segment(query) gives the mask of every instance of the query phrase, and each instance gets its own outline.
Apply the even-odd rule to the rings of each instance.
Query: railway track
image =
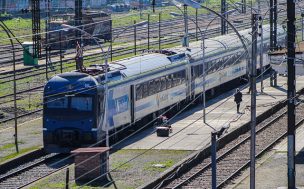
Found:
[[[183,21],[178,18],[174,18],[176,19],[166,20],[161,22],[161,27],[162,29],[160,34],[164,36],[168,34],[171,34],[173,30],[177,33],[183,33]],[[128,42],[132,42],[134,38],[134,35],[132,31],[134,29],[130,28],[131,32],[128,30],[119,37],[123,38],[125,43]],[[150,26],[151,34],[150,38],[157,37],[159,24],[157,22],[153,22]],[[137,30],[137,34],[138,36],[142,35],[139,39],[147,39],[147,34],[146,36],[147,29],[145,28],[138,28]],[[204,23],[207,24],[206,19],[209,20],[211,19],[206,15],[203,14],[198,16],[198,22],[203,24],[200,24],[200,27],[203,27]],[[21,64],[22,58],[22,49],[21,47],[17,47],[18,51],[17,52],[18,55],[16,60],[17,64]],[[119,48],[117,49],[113,49],[113,54],[118,54],[123,51],[127,49],[123,48]],[[3,62],[4,61],[0,62],[0,68],[5,66],[4,64],[8,65],[13,63],[11,62],[13,61],[7,61]],[[120,28],[115,28],[113,32],[115,34],[114,35],[121,32],[124,28],[123,26],[122,28],[118,27]],[[191,22],[189,24],[189,30],[195,30],[195,24]],[[9,54],[2,58],[7,58],[11,57],[11,53],[7,53]],[[74,49],[72,49],[67,51],[69,51],[69,53],[74,53]],[[97,49],[99,47],[95,46],[91,48],[93,49]],[[194,15],[190,18],[195,19]],[[6,45],[6,47],[10,49],[10,47]],[[242,17],[240,17],[240,19],[245,19]],[[144,35],[141,34],[143,33]]]
[[[39,157],[37,155],[27,161],[22,161],[22,156],[20,162],[15,163],[14,168],[10,167],[6,173],[1,172],[0,177],[0,188],[10,189],[17,188],[22,188],[30,184],[46,177],[56,172],[65,168],[74,162],[70,159],[66,159],[69,155],[55,154],[50,154],[46,155],[40,153]],[[27,158],[31,158],[28,155]]]
[[[227,144],[222,148],[217,151],[217,188],[222,188],[226,185],[242,171],[250,165],[250,131],[248,131]],[[256,157],[258,158],[287,135],[287,116],[286,107],[273,115],[269,118],[257,125],[256,138]],[[205,159],[191,168],[188,172],[163,180],[156,188],[170,189],[185,188],[211,188],[211,157]],[[304,115],[304,104],[298,104],[296,111],[296,115]],[[298,127],[304,123],[304,118],[301,116],[297,116],[296,121]]]
[[[17,95],[20,95],[28,93],[36,90],[40,90],[43,89],[44,83],[45,82],[41,82],[41,84],[37,84],[34,86],[32,85],[29,89],[27,84],[23,85],[20,81],[31,77],[44,77],[46,68],[45,69],[45,65],[41,65],[38,69],[37,67],[35,72],[32,72],[32,70],[18,72],[17,75],[18,89],[19,87]],[[13,92],[14,91],[10,91],[10,93],[3,95],[0,96],[0,105],[4,105],[12,102]],[[180,37],[178,36],[176,37],[172,37],[167,39],[163,39],[162,42],[164,44],[173,44],[179,41]],[[87,57],[86,60],[91,62],[92,63],[99,62],[100,60],[100,55],[94,55]],[[0,84],[4,84],[12,82],[12,76],[3,76],[1,77],[2,81],[1,80]],[[20,118],[31,115],[37,113],[41,111],[41,109],[37,109],[37,110],[32,111],[18,115],[18,118]],[[213,36],[217,34],[219,30],[217,29],[219,28],[210,28],[208,31],[207,35],[209,36]],[[13,118],[10,118],[6,117],[1,119],[0,120],[0,124],[3,123],[13,120]],[[60,62],[55,62],[54,61],[53,66],[57,68],[60,66]],[[48,70],[48,74],[57,73],[55,72],[59,69]],[[124,54],[132,53],[134,49],[130,49],[130,50],[124,52]],[[243,27],[242,28],[246,27],[249,23],[245,23],[245,24],[239,27]],[[69,65],[68,67],[66,66],[65,68],[70,68],[71,70],[74,65]],[[155,41],[151,43],[153,45],[158,43],[158,41]],[[197,37],[194,35],[189,36],[193,39]],[[70,61],[74,61],[72,58]]]
[[[44,84],[44,80],[43,75],[46,75],[46,65],[40,65],[34,69],[23,69],[18,71],[17,74],[18,90],[18,94],[23,94],[34,91],[38,89],[39,90],[43,88]],[[134,53],[134,48],[126,48],[122,47],[122,48],[113,49],[113,56],[122,56]],[[33,85],[28,89],[26,83],[22,82],[23,80],[27,80],[27,78],[35,78],[33,77],[43,78],[40,84]],[[52,62],[52,68],[48,68],[47,74],[55,74],[60,72],[60,61],[55,61],[57,62]],[[174,44],[180,41],[180,36],[175,36],[177,37],[173,37],[162,39],[161,40],[162,45],[167,45]],[[12,90],[6,94],[0,96],[1,105],[5,104],[10,103],[13,96]],[[100,53],[96,53],[91,55],[86,58],[86,61],[88,61],[92,64],[100,62]],[[13,78],[12,74],[7,74],[0,77],[0,84],[8,84],[12,82]],[[74,65],[68,63],[71,63],[75,60],[72,58],[70,59],[65,59],[64,70],[73,69]],[[212,37],[219,33],[219,28],[210,28],[206,34],[208,37]],[[238,24],[237,28],[240,29],[248,28],[251,24],[249,23]],[[41,110],[35,111],[29,112],[23,115],[17,117],[23,117],[29,115],[32,113],[36,113]],[[155,40],[150,43],[150,46],[154,46],[158,44],[158,40]],[[5,119],[0,120],[0,123],[3,123],[12,120],[12,119],[5,118]],[[194,24],[190,25],[190,31],[195,29]],[[194,33],[189,37],[194,40],[196,37]],[[178,29],[183,28],[178,25],[172,26]],[[144,50],[145,48],[138,46],[139,51]],[[146,30],[141,28],[138,32],[140,33],[140,31],[144,32]],[[144,46],[148,44],[140,44]],[[283,15],[279,15],[280,18]],[[155,26],[157,27],[157,22]],[[177,22],[176,20],[173,21]],[[166,23],[168,22],[163,22]]]

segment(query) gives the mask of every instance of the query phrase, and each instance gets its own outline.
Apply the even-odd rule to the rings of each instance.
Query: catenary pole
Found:
[[[287,0],[287,56],[288,84],[287,98],[288,100],[288,120],[287,124],[288,144],[288,188],[293,189],[296,187],[295,182],[295,100],[294,98],[296,93],[295,90],[296,85],[295,74],[295,38],[296,34],[295,25],[295,1]]]
[[[252,57],[251,72],[250,76],[251,80],[250,85],[251,83],[251,91],[252,89],[251,96],[251,133],[250,152],[250,189],[255,189],[255,152],[256,138],[255,134],[256,126],[256,73],[257,53],[257,49],[258,19],[258,14],[252,14]]]
[[[216,168],[217,170],[216,165],[216,159],[217,143],[217,133],[218,132],[214,131],[212,132],[211,133],[211,156],[212,172],[212,189],[216,189],[217,182],[216,177],[216,172],[217,174]]]

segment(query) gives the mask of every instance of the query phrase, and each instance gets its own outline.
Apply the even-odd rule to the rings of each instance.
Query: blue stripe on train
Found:
[[[129,107],[129,96],[130,95],[126,94],[117,98],[114,98],[114,90],[110,90],[109,92],[108,103],[108,125],[111,127],[115,126],[114,125],[114,119],[113,117],[118,114],[128,111]]]
[[[153,106],[156,104],[155,101],[150,101],[148,102],[143,104],[136,107],[135,106],[135,111],[138,112]]]

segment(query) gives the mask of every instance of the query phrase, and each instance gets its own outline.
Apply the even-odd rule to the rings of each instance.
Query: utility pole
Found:
[[[260,41],[260,63],[261,79],[261,93],[263,93],[263,89],[264,87],[263,85],[264,75],[263,71],[264,72],[263,62],[264,48],[263,41],[264,43],[263,34],[263,29],[262,20],[263,20],[262,16],[259,16],[259,20],[260,22],[259,26],[260,32],[259,31]]]
[[[269,14],[270,18],[269,17],[270,25],[270,51],[272,51],[276,49],[277,47],[277,0],[270,0],[270,12]],[[277,83],[276,71],[273,70],[271,74],[272,85],[276,86],[275,83]]]
[[[274,6],[273,19],[273,28],[274,26],[273,30],[274,34],[273,32],[273,40],[274,40],[273,44],[275,49],[277,49],[277,11],[278,13],[277,6],[277,0],[273,0],[274,3],[273,8]]]
[[[49,31],[50,27],[49,29],[50,15],[50,0],[47,0],[45,5],[46,13],[45,28],[46,34],[45,32],[46,44],[45,48],[46,54],[46,59],[45,57],[46,62],[45,65],[46,73],[45,71],[47,81],[48,79],[48,63],[50,54],[49,53],[50,49],[49,38]]]
[[[32,13],[32,30],[33,38],[32,36],[33,44],[33,58],[36,58],[41,57],[41,34],[40,20],[41,22],[40,15],[40,0],[33,0],[31,1]],[[47,20],[48,20],[49,14],[49,9],[46,9],[47,15]],[[47,0],[46,4],[47,2],[46,8],[49,6],[50,0]]]
[[[273,3],[274,5],[273,1],[275,0],[270,0],[269,3],[270,9],[269,16],[270,32],[270,50],[272,51],[274,46],[273,43],[274,43],[273,40],[274,42],[273,35],[274,31],[273,30],[273,22],[274,18],[273,20],[274,13],[273,15],[274,10]]]
[[[212,166],[212,189],[216,189],[217,182],[216,179],[216,172],[217,174],[216,168],[217,170],[216,165],[216,159],[217,143],[217,132],[213,131],[212,133],[211,131],[211,158],[212,164],[211,162]]]
[[[242,0],[242,13],[245,14],[246,14],[246,0]]]
[[[188,32],[188,8],[187,10],[188,6],[186,4],[182,5],[184,6],[184,18],[185,32],[184,30],[185,34],[183,41],[183,47],[189,47],[189,43]]]
[[[225,14],[227,11],[227,5],[226,0],[221,0],[221,15],[225,17],[227,20],[227,15],[229,14]],[[225,35],[227,33],[227,29],[225,28],[227,28],[227,24],[225,20],[226,19],[221,18],[221,35]]]
[[[264,78],[263,71],[264,73],[263,62],[264,47],[263,42],[263,17],[261,15],[261,0],[259,0],[257,1],[258,5],[258,13],[260,14],[259,19],[260,23],[259,24],[259,28],[260,32],[259,30],[260,42],[260,63],[261,79],[261,93],[263,93],[263,88],[264,88],[263,84]]]
[[[252,14],[252,59],[251,72],[250,76],[251,80],[250,85],[251,83],[251,133],[250,154],[250,189],[255,189],[255,154],[256,136],[256,132],[255,134],[256,128],[256,74],[257,54],[257,42],[258,30],[257,32],[258,26],[258,14]]]
[[[83,0],[75,0],[75,26],[78,27],[82,25],[82,12]],[[81,46],[82,44],[82,40],[81,42],[82,36],[82,32],[81,32],[77,30],[75,32],[76,42],[78,41]]]
[[[221,130],[213,130],[211,133],[211,157],[212,175],[212,189],[217,189],[217,181],[216,177],[217,171],[217,165],[216,167],[217,161],[216,155],[217,149],[217,139],[219,138],[226,132],[229,127],[229,125],[224,125],[224,126],[219,129]]]
[[[269,17],[270,21],[270,50],[272,50],[276,49],[277,45],[277,0],[270,0],[270,15],[269,13],[270,19]]]
[[[287,0],[287,58],[288,82],[287,100],[288,104],[288,121],[287,128],[288,139],[288,188],[293,189],[296,187],[295,180],[295,99],[296,89],[295,66],[295,39],[296,35],[295,22],[295,1]]]

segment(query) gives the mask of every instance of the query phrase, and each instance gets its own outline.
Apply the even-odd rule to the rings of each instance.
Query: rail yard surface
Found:
[[[229,132],[234,130],[250,120],[250,112],[248,108],[250,105],[250,96],[248,93],[248,87],[242,91],[243,95],[243,100],[241,107],[242,113],[237,115],[236,106],[233,97],[231,97],[235,91],[233,90],[210,101],[206,110],[206,123],[203,122],[203,115],[202,104],[174,118],[172,122],[173,123],[172,127],[174,131],[170,138],[158,138],[154,132],[154,128],[145,131],[122,145],[123,149],[151,149],[149,148],[162,149],[189,150],[198,150],[210,143],[210,134],[213,128],[219,130],[222,126],[227,125],[229,126]],[[278,82],[278,87],[270,87],[269,80],[268,79],[264,81],[265,86],[264,93],[258,95],[257,98],[258,115],[273,107],[278,102],[286,99],[285,93],[287,85],[286,84],[286,77],[279,77]],[[304,84],[304,82],[299,79],[297,83],[297,89],[301,89]]]
[[[173,120],[173,132],[169,138],[165,138],[157,137],[154,128],[146,130],[114,147],[118,151],[110,155],[110,159],[112,172],[112,176],[116,183],[123,188],[127,186],[133,187],[137,187],[152,180],[150,178],[155,178],[163,172],[182,160],[194,152],[201,149],[209,144],[210,133],[212,130],[210,126],[217,128],[232,121],[230,124],[229,133],[236,129],[249,120],[248,111],[243,114],[236,114],[236,108],[234,102],[229,96],[233,94],[234,90],[213,99],[209,102],[207,108],[207,123],[211,126],[203,125],[203,121],[195,121],[202,115],[202,109],[201,105],[198,106],[181,114]],[[269,87],[268,78],[265,82],[264,94],[258,95],[258,106],[266,106],[258,114],[270,109],[280,101],[284,100],[284,91],[286,88],[286,77],[279,76],[278,79],[278,88]],[[42,123],[40,118],[31,122],[20,126],[20,129],[24,129],[24,145],[32,146],[43,145],[38,139],[33,143],[33,138],[41,138],[41,129],[37,126]],[[55,188],[57,182],[63,185],[64,181],[64,171],[58,173],[41,181],[36,184],[34,182],[33,187],[44,187]],[[242,91],[244,95],[244,100],[242,106],[243,112],[249,104],[249,96],[246,94],[248,87]],[[5,144],[5,136],[9,142],[13,130],[2,130],[1,137]],[[304,83],[298,82],[298,89],[303,88]],[[217,106],[222,107],[222,111],[212,109]],[[70,177],[71,182],[74,179],[72,170]],[[186,127],[193,122],[196,122],[190,128]],[[135,183],[130,181],[133,179],[138,181]],[[153,167],[159,164],[163,166],[159,167]],[[128,162],[131,158],[135,158],[133,161]],[[139,156],[141,153],[145,155]],[[124,166],[120,166],[127,162]],[[73,165],[70,169],[73,170]]]
[[[261,189],[276,188],[287,188],[287,177],[286,179],[287,171],[287,139],[285,139],[277,145],[272,148],[264,157],[257,161],[256,182],[256,187]],[[304,156],[304,126],[302,125],[297,129],[296,136],[296,172],[297,170],[296,179],[298,188],[304,188],[304,166],[303,162]],[[232,189],[239,189],[246,188],[249,184],[249,172],[245,171],[239,178],[234,180],[233,182],[226,186],[226,188]]]
[[[148,1],[136,0],[108,1],[100,7],[95,1],[77,0],[54,1],[50,0],[15,0],[13,4],[6,0],[0,0],[0,189],[26,188],[31,189],[84,188],[89,189],[205,189],[216,188],[239,189],[254,188],[263,189],[304,188],[304,11],[304,1],[279,0],[248,2],[240,0],[234,2],[207,0]]]

